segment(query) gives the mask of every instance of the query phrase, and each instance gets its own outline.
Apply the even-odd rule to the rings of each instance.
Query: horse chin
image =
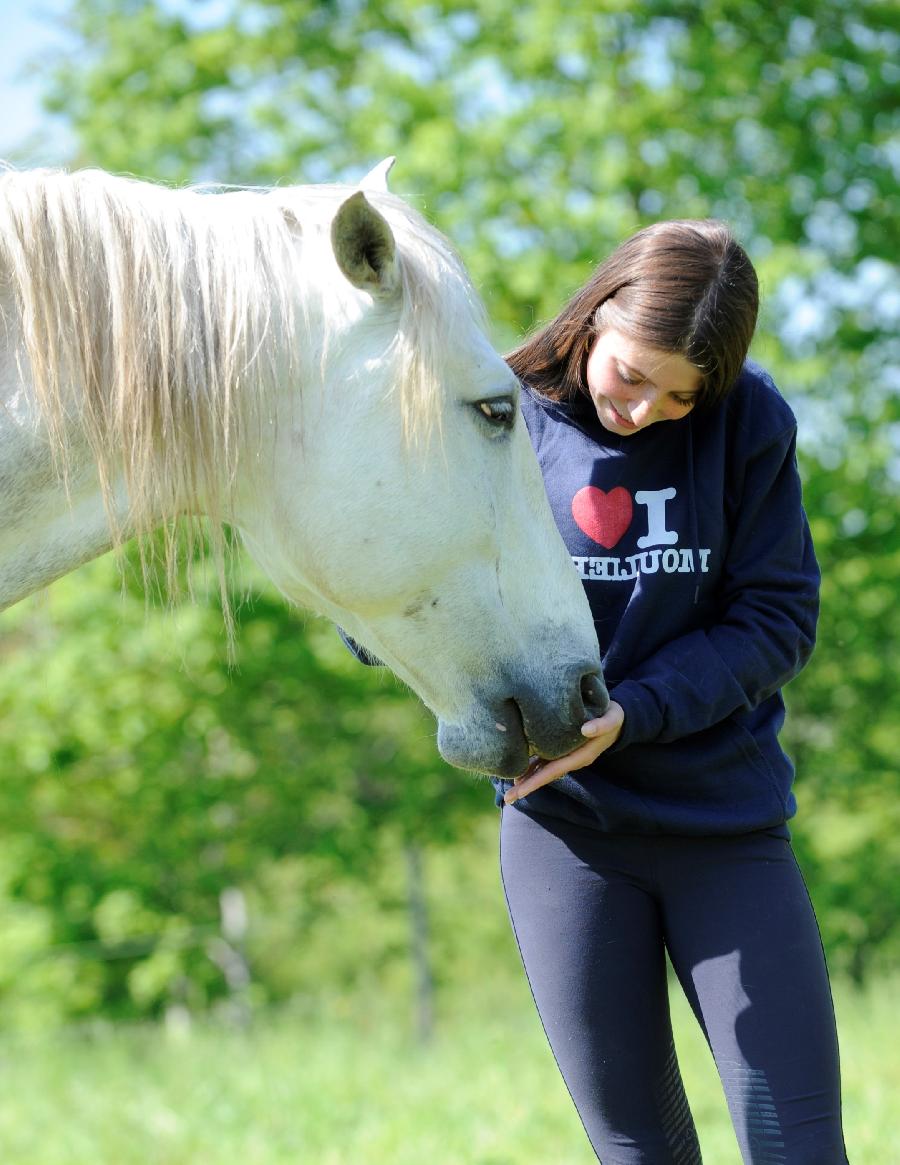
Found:
[[[440,753],[448,763],[457,767],[511,779],[520,775],[525,771],[532,756],[537,755],[547,759],[560,756],[575,749],[584,739],[580,732],[580,721],[567,726],[559,725],[549,736],[542,733],[539,743],[529,739],[519,708],[513,700],[507,700],[489,716],[477,716],[464,725],[439,722],[437,741]]]
[[[529,760],[530,751],[528,742],[521,728],[515,733],[494,727],[493,732],[475,732],[463,726],[441,722],[438,729],[437,741],[439,750],[444,760],[455,767],[508,778],[513,778],[524,772]]]
[[[502,686],[506,693],[503,698],[481,689],[461,721],[450,722],[439,718],[437,743],[442,756],[452,765],[511,779],[523,774],[533,756],[547,760],[565,756],[585,743],[581,728],[585,721],[604,714],[609,704],[609,694],[598,670],[587,661],[550,675],[550,681],[539,685],[532,676],[519,677],[517,682],[505,682]]]

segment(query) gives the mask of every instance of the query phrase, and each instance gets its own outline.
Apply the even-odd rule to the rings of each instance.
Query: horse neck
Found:
[[[16,355],[18,348],[18,321],[12,304],[0,294],[0,609],[8,606],[109,549],[113,545],[109,516],[122,520],[125,509],[121,490],[112,489],[110,509],[104,503],[96,468],[86,442],[71,428],[62,434],[63,451],[56,456],[31,394],[29,382]]]
[[[52,454],[48,442],[30,412],[26,394],[19,392],[7,397],[6,406],[0,406],[0,608],[6,607],[111,548],[113,539],[96,472],[89,458],[75,446],[69,448],[64,466]]]

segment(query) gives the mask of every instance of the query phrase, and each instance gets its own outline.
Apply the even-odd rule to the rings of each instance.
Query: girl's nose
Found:
[[[631,404],[630,411],[630,417],[633,422],[638,425],[642,425],[652,418],[656,400],[654,393],[646,392]]]

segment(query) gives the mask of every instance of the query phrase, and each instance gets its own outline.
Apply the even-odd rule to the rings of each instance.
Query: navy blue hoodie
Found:
[[[522,411],[540,464],[553,515],[585,587],[594,619],[610,694],[625,710],[623,730],[616,744],[592,763],[516,802],[515,809],[559,817],[609,832],[720,835],[767,829],[787,834],[786,821],[795,811],[792,764],[777,742],[785,711],[780,689],[801,670],[812,652],[818,608],[819,573],[802,504],[795,450],[796,419],[766,372],[749,360],[723,404],[622,437],[603,428],[587,395],[567,404],[547,400],[523,386]],[[364,663],[378,662],[345,637]],[[498,805],[509,783],[494,779]]]
[[[620,739],[593,763],[517,802],[519,809],[562,817],[608,831],[705,835],[780,828],[795,811],[792,764],[777,742],[785,711],[780,689],[803,668],[814,646],[819,576],[802,502],[795,452],[796,420],[766,372],[749,361],[723,404],[622,437],[603,429],[588,396],[563,405],[523,390],[522,408],[557,524],[582,579],[593,614],[610,694],[626,712]],[[497,780],[498,804],[508,785]]]

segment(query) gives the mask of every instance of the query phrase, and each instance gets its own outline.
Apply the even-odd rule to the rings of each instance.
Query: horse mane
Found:
[[[264,403],[279,382],[299,382],[296,322],[299,286],[323,274],[303,269],[291,232],[332,216],[348,187],[294,187],[206,192],[196,188],[174,189],[98,171],[8,170],[0,175],[0,275],[12,292],[19,312],[20,370],[25,356],[35,399],[64,477],[67,460],[66,436],[75,420],[95,459],[115,545],[130,533],[146,535],[163,520],[167,582],[172,589],[178,556],[175,529],[179,503],[201,499],[219,564],[225,549],[222,519],[241,455],[252,452],[253,433],[268,419]],[[480,305],[448,241],[398,198],[381,193],[370,197],[392,225],[398,244],[403,289],[393,355],[405,433],[412,438],[428,432],[437,416],[439,375],[451,341],[455,312],[482,320]],[[113,492],[122,479],[129,501],[126,532],[113,520]],[[333,337],[327,333],[306,339],[324,361]]]

